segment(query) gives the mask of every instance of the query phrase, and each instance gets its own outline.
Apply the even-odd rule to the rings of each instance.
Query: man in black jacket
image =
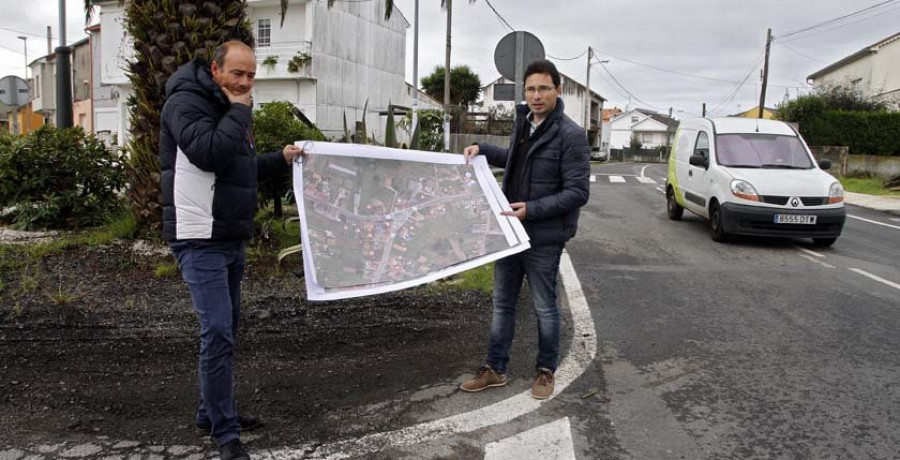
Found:
[[[589,196],[589,148],[585,131],[564,114],[564,103],[559,97],[561,90],[560,75],[553,64],[543,59],[530,64],[525,72],[524,87],[527,107],[518,106],[515,127],[509,148],[504,149],[485,144],[467,147],[464,152],[467,160],[479,154],[484,154],[489,164],[507,169],[503,181],[503,189],[513,211],[501,213],[521,219],[530,240],[531,249],[496,261],[494,274],[493,315],[487,359],[474,378],[462,383],[461,390],[472,392],[505,385],[509,351],[513,338],[517,302],[524,277],[528,278],[534,308],[538,322],[539,348],[536,365],[537,376],[532,388],[532,397],[539,399],[549,398],[554,392],[554,374],[558,364],[560,325],[557,297],[557,278],[561,254],[565,243],[576,234],[580,207],[587,203]]]
[[[231,41],[216,48],[211,66],[197,59],[180,67],[166,83],[167,100],[161,113],[160,156],[162,176],[163,234],[179,264],[184,281],[188,284],[200,325],[201,340],[199,364],[200,405],[195,423],[199,432],[211,434],[219,444],[221,459],[249,459],[239,440],[241,429],[250,430],[262,425],[255,417],[238,416],[233,389],[234,347],[238,329],[246,241],[252,236],[257,205],[257,178],[288,172],[293,160],[304,153],[293,145],[284,146],[283,151],[256,156],[252,130],[251,92],[256,69],[256,60],[252,49],[241,42]]]

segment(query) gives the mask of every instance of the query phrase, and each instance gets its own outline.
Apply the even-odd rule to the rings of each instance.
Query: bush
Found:
[[[5,139],[0,144],[0,208],[7,208],[0,220],[20,229],[75,228],[94,226],[106,222],[111,215],[121,209],[123,203],[119,194],[125,186],[124,167],[121,160],[92,135],[88,135],[79,127],[61,130],[51,126],[45,126],[26,136]]]
[[[263,154],[282,150],[287,145],[299,140],[312,140],[325,141],[326,137],[314,126],[307,126],[293,113],[298,110],[288,101],[276,101],[263,104],[254,113],[254,123],[253,128],[257,153]],[[290,175],[268,179],[260,184],[260,202],[263,206],[267,205],[270,201],[274,203],[276,216],[281,218],[281,197],[286,191],[291,189]]]

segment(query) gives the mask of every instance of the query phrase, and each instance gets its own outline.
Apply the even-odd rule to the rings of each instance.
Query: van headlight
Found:
[[[739,198],[751,201],[761,201],[754,187],[749,182],[738,179],[731,182],[731,188],[733,195]]]
[[[840,203],[844,201],[844,191],[842,186],[839,182],[835,182],[830,186],[828,200],[828,204],[835,204]]]

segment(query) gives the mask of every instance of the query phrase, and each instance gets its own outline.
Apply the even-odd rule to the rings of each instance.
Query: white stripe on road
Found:
[[[817,264],[819,264],[827,268],[833,269],[837,267],[832,265],[805,254],[800,254],[799,257],[803,258]]]
[[[649,184],[656,184],[656,182],[654,179],[647,177],[646,177],[640,176],[642,177],[637,177],[637,180],[642,183]]]
[[[900,226],[893,225],[864,218],[848,214],[847,217],[861,221],[883,226],[891,228],[898,230],[900,230]]]
[[[640,173],[640,177],[645,177],[645,173],[646,169],[653,165],[647,165],[642,168]]]
[[[900,290],[900,284],[895,283],[860,269],[854,268],[850,268],[849,270],[869,278],[873,280],[894,288]]]
[[[657,189],[656,190],[663,194],[665,194],[665,190],[660,186],[655,188]]]
[[[633,174],[613,173],[599,173],[594,175],[599,176],[608,176],[627,177],[637,177],[637,176]]]
[[[400,447],[420,444],[456,434],[466,433],[494,425],[504,424],[514,419],[537,409],[545,402],[551,400],[563,392],[571,383],[582,375],[597,355],[597,339],[593,319],[578,278],[568,253],[563,251],[560,262],[560,274],[572,319],[573,333],[569,351],[560,364],[555,376],[555,392],[549,399],[541,401],[531,398],[530,389],[509,398],[479,409],[392,431],[367,435],[357,439],[348,439],[316,448],[308,446],[298,448],[263,452],[260,458],[284,460],[315,458],[336,459],[361,458],[366,454],[390,447]]]
[[[818,258],[825,258],[826,256],[822,254],[803,248],[795,245],[794,248],[801,251]]]
[[[614,176],[616,175],[612,176],[609,176],[609,182],[614,183],[625,183],[626,181],[624,177],[620,176]]]
[[[568,417],[543,425],[497,442],[486,444],[484,460],[575,460],[574,444],[571,434],[571,428]]]
[[[596,182],[597,178],[597,176],[595,175],[590,175],[590,182]]]

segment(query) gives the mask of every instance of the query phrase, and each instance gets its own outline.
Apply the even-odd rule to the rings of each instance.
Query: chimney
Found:
[[[52,54],[53,50],[52,43],[52,39],[51,26],[47,26],[47,55],[48,55]]]

